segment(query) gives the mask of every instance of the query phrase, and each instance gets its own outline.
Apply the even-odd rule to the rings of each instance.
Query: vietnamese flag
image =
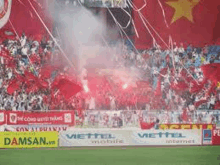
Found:
[[[153,42],[152,35],[156,42],[163,48],[169,46],[170,36],[172,39],[172,41],[178,43],[176,44],[183,43],[185,47],[189,44],[193,44],[193,46],[203,46],[206,44],[211,44],[219,38],[220,34],[219,30],[214,30],[218,24],[217,22],[220,18],[219,14],[219,10],[220,0],[209,1],[211,0],[147,0],[147,4],[142,10],[138,11],[133,11],[133,15],[136,27],[139,37],[135,36],[135,46],[139,49],[144,49],[152,47]],[[145,5],[143,0],[134,0],[133,3],[137,10],[138,9]],[[148,27],[151,33],[151,36],[147,29],[144,25],[143,20],[145,19],[145,23]],[[141,14],[146,18],[140,17]],[[155,33],[158,32],[159,36]],[[151,26],[148,24],[150,22]],[[163,39],[163,43],[161,39]],[[148,22],[147,24],[146,19]]]

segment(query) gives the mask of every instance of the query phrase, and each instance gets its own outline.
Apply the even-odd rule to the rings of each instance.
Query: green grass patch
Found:
[[[164,147],[158,148],[160,147],[126,147],[126,149],[118,148],[94,148],[93,149],[87,148],[82,148],[72,149],[68,148],[50,149],[6,149],[0,150],[0,165],[220,165],[220,146],[204,146],[202,147]]]

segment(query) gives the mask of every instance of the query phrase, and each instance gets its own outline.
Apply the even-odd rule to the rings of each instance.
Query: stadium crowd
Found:
[[[8,39],[3,41],[0,48],[0,109],[3,110],[23,111],[28,110],[71,110],[75,109],[120,110],[124,109],[137,110],[148,110],[193,111],[199,109],[208,109],[210,110],[219,109],[220,105],[220,86],[218,81],[214,82],[205,76],[203,65],[210,65],[220,63],[220,53],[216,51],[215,53],[210,53],[208,46],[201,48],[194,48],[190,45],[185,49],[181,43],[179,46],[174,42],[174,50],[162,50],[159,48],[154,48],[136,53],[126,49],[122,56],[112,56],[113,60],[117,63],[116,69],[122,67],[134,67],[141,73],[141,77],[140,81],[136,83],[136,89],[116,87],[112,88],[112,84],[106,78],[102,79],[101,83],[95,84],[96,90],[88,92],[83,88],[73,96],[65,96],[59,89],[62,85],[60,76],[69,82],[75,79],[73,72],[70,68],[62,66],[53,65],[54,60],[59,59],[60,51],[53,41],[44,39],[40,42],[32,40],[23,34],[20,39]],[[90,83],[89,75],[86,72],[85,80]]]

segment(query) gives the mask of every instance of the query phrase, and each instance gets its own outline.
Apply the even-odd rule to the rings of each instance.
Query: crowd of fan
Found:
[[[208,47],[200,48],[194,48],[190,45],[185,49],[182,45],[178,46],[174,43],[174,47],[173,51],[169,50],[163,50],[155,48],[137,53],[126,50],[123,56],[119,58],[113,56],[114,60],[120,65],[127,67],[134,67],[142,72],[142,80],[148,84],[148,89],[144,88],[135,92],[129,90],[119,91],[105,91],[110,88],[103,88],[107,84],[102,84],[98,89],[95,94],[87,93],[83,90],[67,101],[58,91],[50,91],[50,88],[40,88],[37,90],[28,90],[25,84],[20,85],[19,90],[15,90],[13,93],[8,92],[8,87],[11,81],[17,79],[20,75],[25,76],[26,71],[31,72],[35,77],[40,77],[41,68],[49,64],[53,63],[54,59],[59,58],[59,50],[56,46],[53,41],[44,39],[40,42],[31,40],[24,35],[22,35],[21,39],[5,40],[1,45],[0,49],[1,53],[0,60],[0,110],[17,110],[21,111],[28,110],[38,110],[97,109],[107,109],[118,110],[122,109],[171,110],[186,110],[193,111],[197,109],[218,109],[220,98],[220,90],[217,86],[213,88],[210,81],[207,81],[203,89],[196,92],[192,92],[193,84],[203,82],[204,76],[200,67],[201,65],[220,62],[220,53],[210,54]],[[52,72],[50,79],[43,80],[50,86],[57,75],[68,75],[68,70],[64,67],[59,67]],[[180,85],[177,91],[178,82],[184,82],[184,85]]]
[[[220,92],[219,83],[215,86],[212,81],[207,79],[203,73],[201,66],[208,64],[220,63],[220,53],[218,49],[211,51],[207,45],[203,48],[194,48],[191,44],[185,49],[181,43],[179,47],[175,42],[173,50],[162,50],[158,48],[154,48],[150,50],[144,51],[142,53],[135,55],[134,53],[130,54],[125,57],[130,62],[141,70],[144,70],[145,75],[143,77],[148,83],[152,85],[153,90],[149,91],[146,93],[143,91],[150,100],[149,100],[146,105],[141,105],[146,109],[154,109],[161,110],[159,109],[172,110],[182,110],[193,111],[197,109],[208,109],[210,110],[219,109],[220,97]]]
[[[19,85],[19,89],[12,92],[8,92],[8,87],[13,80],[18,81],[18,79],[22,77],[26,79],[30,78],[24,73],[31,73],[32,78],[34,76],[39,77],[40,72],[42,67],[46,65],[50,65],[53,59],[58,53],[58,49],[54,45],[52,41],[48,41],[44,38],[41,42],[30,40],[32,39],[28,38],[23,34],[20,39],[15,38],[11,39],[4,40],[0,46],[0,110],[17,110],[21,111],[28,110],[47,110],[51,108],[50,101],[50,91],[46,89],[32,90],[28,90],[27,84],[23,83]],[[45,82],[50,84],[54,78],[54,76],[63,71],[63,69],[56,70],[55,75],[53,75],[52,75],[50,79],[45,80]]]

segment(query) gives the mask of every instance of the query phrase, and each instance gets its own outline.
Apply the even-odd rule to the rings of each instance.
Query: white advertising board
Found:
[[[140,145],[144,146],[153,145],[170,145],[168,146],[175,145],[202,145],[202,130],[145,130],[147,131],[141,130],[129,130],[99,129],[80,129],[78,130],[73,130],[61,131],[59,134],[59,142],[60,146],[117,146],[131,146]]]
[[[62,130],[59,134],[59,142],[60,146],[121,146],[126,145],[127,147],[130,143],[130,131],[124,130],[116,130],[90,129],[89,130],[81,129],[82,130],[63,131]]]
[[[200,130],[149,130],[143,131],[145,130],[141,131],[132,131],[131,137],[133,146],[134,145],[177,145],[201,145],[202,143],[202,131]]]

